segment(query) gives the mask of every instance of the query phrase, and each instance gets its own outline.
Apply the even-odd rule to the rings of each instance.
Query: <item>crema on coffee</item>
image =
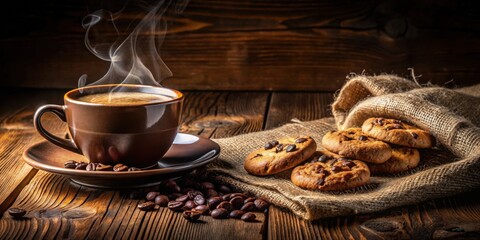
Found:
[[[172,100],[172,98],[166,96],[141,92],[114,92],[112,93],[100,93],[87,95],[77,98],[77,100],[85,102],[100,104],[119,105],[126,105],[130,104],[135,105],[140,104],[146,104],[156,102],[162,102]]]

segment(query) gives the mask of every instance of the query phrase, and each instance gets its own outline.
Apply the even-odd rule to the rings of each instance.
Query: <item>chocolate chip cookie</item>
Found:
[[[324,136],[322,140],[322,145],[328,150],[339,154],[348,158],[361,160],[366,162],[375,163],[382,163],[388,160],[391,156],[391,147],[386,143],[368,136],[364,134],[360,128],[349,128],[349,129],[337,131],[331,131]]]
[[[273,140],[265,143],[265,146],[250,153],[246,158],[244,162],[244,168],[250,174],[262,176],[275,174],[294,167],[306,160],[315,152],[317,145],[313,138],[306,136],[300,137],[288,137],[277,140]]]
[[[390,159],[385,162],[380,164],[376,164],[370,163],[368,165],[372,174],[383,173],[396,173],[404,171],[415,168],[418,164],[420,160],[420,154],[418,150],[413,148],[401,147],[392,147],[392,155]]]
[[[324,155],[320,154],[320,157],[316,160],[294,168],[291,175],[291,181],[297,186],[305,189],[314,190],[322,190],[326,191],[337,190],[344,190],[353,188],[364,185],[369,181],[370,173],[368,166],[361,161],[344,158],[330,158],[330,155]]]
[[[387,142],[403,146],[418,148],[429,148],[433,146],[432,136],[426,131],[410,125],[400,120],[393,119],[379,118],[369,118],[363,123],[362,127],[362,131],[367,135],[378,139]]]

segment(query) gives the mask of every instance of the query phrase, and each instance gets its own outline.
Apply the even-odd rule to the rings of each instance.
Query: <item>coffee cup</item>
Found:
[[[121,163],[131,167],[148,168],[156,165],[171,146],[177,133],[180,124],[183,100],[183,94],[176,90],[161,87],[125,84],[113,84],[109,85],[101,85],[78,88],[68,92],[64,96],[64,105],[55,105],[51,104],[40,106],[34,116],[34,124],[39,134],[49,141],[58,146],[83,155],[88,158],[90,162],[113,165]],[[42,115],[47,112],[52,112],[67,124],[71,139],[65,139],[54,135],[46,130],[42,125],[41,121]]]

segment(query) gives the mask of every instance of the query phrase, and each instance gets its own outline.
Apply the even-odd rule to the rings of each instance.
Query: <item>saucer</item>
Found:
[[[109,171],[89,171],[64,168],[64,162],[71,160],[85,162],[89,160],[83,156],[64,149],[46,141],[39,142],[29,147],[23,154],[25,162],[35,168],[56,174],[62,175],[81,185],[99,188],[128,188],[147,187],[157,185],[164,179],[179,177],[195,169],[205,165],[216,159],[219,155],[220,151],[219,145],[207,138],[182,133],[178,133],[173,144],[162,159],[158,161],[158,166],[146,170],[117,172]]]

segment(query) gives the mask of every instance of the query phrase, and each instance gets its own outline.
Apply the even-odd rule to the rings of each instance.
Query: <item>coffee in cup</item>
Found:
[[[171,146],[178,131],[182,112],[183,94],[176,90],[160,87],[137,85],[119,85],[113,84],[84,87],[75,89],[65,94],[63,106],[57,105],[44,105],[37,110],[34,117],[34,123],[37,130],[44,138],[61,147],[84,155],[92,162],[112,165],[120,163],[130,166],[144,168],[154,166],[163,156]],[[44,129],[41,123],[41,117],[46,112],[52,112],[67,123],[71,139],[65,139],[55,136]]]

